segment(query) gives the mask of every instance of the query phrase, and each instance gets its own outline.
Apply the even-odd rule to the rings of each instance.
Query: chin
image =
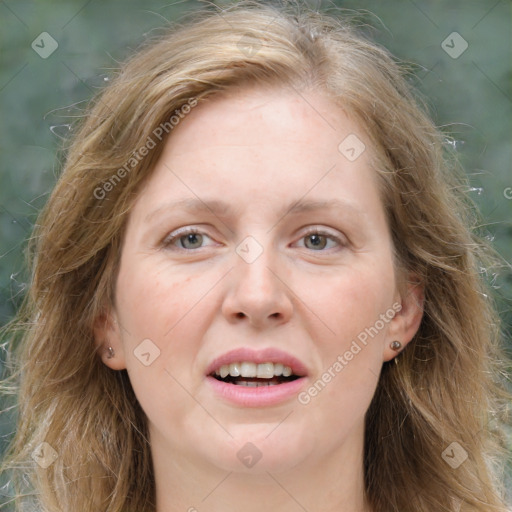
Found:
[[[268,425],[240,425],[236,428],[229,428],[234,438],[229,438],[227,434],[223,439],[217,439],[217,444],[213,439],[210,445],[205,447],[208,453],[204,455],[205,459],[210,460],[212,464],[225,471],[258,475],[256,474],[279,473],[288,471],[303,463],[309,453],[315,450],[315,439],[309,439],[296,430],[293,432],[276,424]],[[282,428],[281,432],[277,433]]]

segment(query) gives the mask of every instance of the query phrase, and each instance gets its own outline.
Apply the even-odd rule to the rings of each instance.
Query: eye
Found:
[[[322,251],[325,249],[331,249],[337,246],[342,247],[347,244],[341,238],[334,235],[325,231],[315,229],[311,230],[302,236],[300,240],[304,240],[304,246],[308,249],[316,251]]]
[[[211,238],[205,234],[194,228],[185,228],[176,231],[167,236],[163,242],[164,247],[172,249],[175,248],[179,250],[192,250],[204,247],[203,244],[207,239],[211,240]]]

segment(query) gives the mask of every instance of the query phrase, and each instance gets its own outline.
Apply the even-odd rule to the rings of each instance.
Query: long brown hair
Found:
[[[43,511],[154,512],[155,488],[145,416],[135,397],[126,371],[112,371],[101,362],[94,345],[93,326],[105,306],[113,304],[117,268],[125,222],[142,183],[148,178],[167,137],[172,137],[175,117],[219,92],[250,85],[293,87],[297,91],[316,90],[324,93],[362,123],[373,149],[375,167],[394,242],[398,270],[416,274],[425,287],[425,313],[419,331],[395,364],[385,363],[375,396],[367,413],[365,447],[366,498],[375,512],[505,511],[495,465],[500,439],[493,428],[506,392],[500,382],[499,324],[478,268],[488,264],[486,249],[472,232],[471,207],[461,193],[464,183],[452,157],[446,154],[444,138],[418,104],[399,67],[386,51],[362,37],[348,22],[305,9],[277,8],[261,2],[241,2],[218,14],[207,10],[142,49],[122,67],[116,79],[93,101],[70,147],[62,174],[38,222],[32,239],[33,269],[30,291],[16,321],[3,333],[12,346],[12,374],[3,381],[3,392],[15,391],[19,412],[17,428],[4,464],[15,485],[16,504],[33,502]],[[57,456],[46,468],[35,463],[33,453],[42,449]],[[465,460],[456,467],[448,462],[454,453]]]

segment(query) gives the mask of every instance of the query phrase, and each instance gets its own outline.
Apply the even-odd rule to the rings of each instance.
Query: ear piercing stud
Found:
[[[108,354],[107,353],[107,358],[110,359],[114,357],[115,353],[112,347],[109,346],[107,350]]]
[[[401,350],[402,346],[401,342],[397,341],[392,341],[390,344],[390,348],[395,351],[397,351],[397,352]]]

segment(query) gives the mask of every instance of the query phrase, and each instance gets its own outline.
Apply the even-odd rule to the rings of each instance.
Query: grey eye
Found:
[[[196,233],[188,233],[188,234],[181,236],[179,239],[180,246],[185,249],[193,249],[198,248],[202,246],[203,239],[203,235]]]

